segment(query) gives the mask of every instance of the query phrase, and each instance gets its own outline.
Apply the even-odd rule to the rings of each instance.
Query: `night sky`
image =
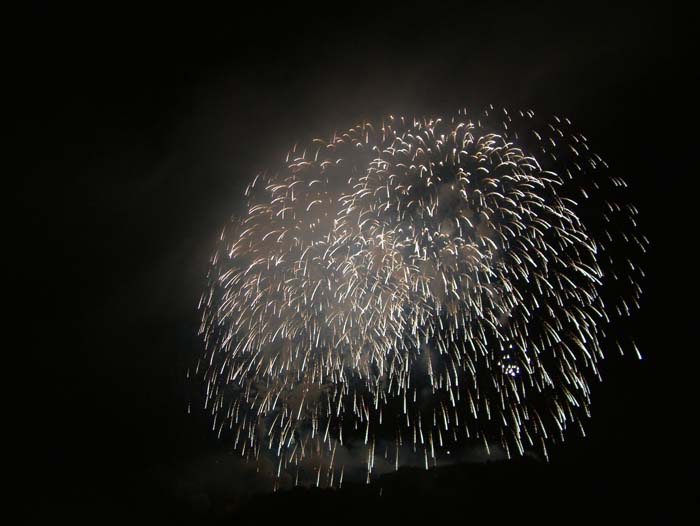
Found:
[[[677,313],[678,277],[686,266],[671,241],[680,222],[671,205],[686,174],[678,168],[667,135],[679,113],[668,109],[675,96],[671,4],[611,8],[582,3],[561,8],[554,4],[521,5],[426,2],[385,6],[344,2],[281,8],[270,2],[221,9],[124,8],[121,4],[89,9],[33,1],[19,60],[23,106],[18,129],[24,168],[17,196],[23,291],[16,303],[27,325],[16,354],[27,354],[29,364],[8,374],[22,376],[23,394],[14,399],[25,422],[14,431],[30,450],[21,492],[33,503],[28,510],[95,523],[117,518],[191,522],[276,518],[325,521],[338,514],[351,521],[420,516],[430,520],[541,517],[547,521],[633,516],[667,522],[676,507],[661,496],[674,478],[664,470],[683,462],[667,443],[683,449],[689,439],[669,437],[680,425],[660,392],[669,391],[670,359],[689,329]],[[431,471],[403,470],[368,487],[351,485],[339,492],[301,489],[285,494],[249,496],[269,488],[250,466],[241,465],[210,429],[208,417],[196,407],[187,415],[188,401],[202,394],[184,376],[202,350],[197,305],[216,238],[250,179],[294,144],[388,114],[450,114],[462,106],[479,108],[488,103],[568,116],[630,187],[630,199],[640,210],[642,228],[651,241],[642,307],[631,324],[612,329],[635,336],[645,360],[608,351],[602,369],[604,383],[593,385],[593,415],[586,440],[573,436],[552,451],[550,464],[527,458],[506,464],[480,461]],[[678,267],[669,287],[669,253]]]

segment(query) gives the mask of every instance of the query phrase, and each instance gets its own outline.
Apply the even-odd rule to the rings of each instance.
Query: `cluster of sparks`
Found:
[[[225,227],[211,262],[209,285],[201,300],[206,355],[198,366],[206,382],[206,403],[217,433],[229,432],[236,449],[246,458],[274,458],[278,474],[334,487],[343,483],[345,447],[361,452],[368,480],[378,457],[398,468],[409,450],[429,467],[458,445],[476,440],[488,449],[496,444],[509,456],[534,448],[546,455],[548,442],[562,440],[569,426],[583,430],[582,419],[589,415],[590,379],[598,376],[606,327],[614,316],[627,316],[639,304],[641,271],[630,259],[648,245],[645,237],[636,234],[636,208],[608,200],[625,189],[625,181],[605,173],[607,166],[567,120],[555,117],[538,129],[534,113],[490,109],[474,117],[462,110],[450,120],[390,118],[377,125],[366,122],[327,140],[314,140],[305,147],[295,146],[276,170],[259,174],[246,190],[246,211]]]

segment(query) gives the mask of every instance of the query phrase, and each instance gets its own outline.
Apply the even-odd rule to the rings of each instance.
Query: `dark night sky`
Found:
[[[445,474],[451,491],[406,472],[400,486],[431,509],[464,508],[458,481],[470,476],[503,481],[508,491],[540,506],[581,511],[612,503],[665,517],[661,502],[664,463],[676,456],[666,449],[666,429],[678,426],[659,392],[670,386],[665,355],[687,331],[669,305],[678,306],[676,288],[665,286],[672,204],[684,173],[674,165],[664,135],[676,125],[668,110],[674,88],[671,2],[652,7],[596,7],[589,3],[509,7],[499,2],[484,6],[431,2],[385,6],[342,3],[279,9],[270,2],[219,10],[124,9],[120,4],[88,10],[34,1],[19,62],[26,105],[17,131],[29,171],[18,188],[20,248],[27,255],[29,292],[18,296],[20,311],[33,314],[22,347],[30,357],[32,377],[23,400],[31,462],[22,491],[48,515],[70,515],[80,519],[143,516],[189,520],[235,516],[249,473],[223,462],[227,449],[211,435],[204,415],[185,413],[192,388],[183,379],[199,350],[196,305],[214,240],[250,177],[294,143],[388,113],[437,114],[488,103],[569,116],[615,169],[628,180],[653,249],[644,264],[648,274],[643,307],[631,327],[646,359],[642,362],[610,352],[603,369],[605,383],[595,386],[588,440],[575,439],[554,451],[552,465],[500,467],[467,466]],[[294,494],[263,502],[306,518],[314,516],[309,508],[326,498],[360,517],[363,508],[390,516],[388,505],[357,490],[337,496]],[[488,517],[487,503],[474,501],[470,508]]]

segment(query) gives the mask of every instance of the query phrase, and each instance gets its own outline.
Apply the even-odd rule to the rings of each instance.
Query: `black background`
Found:
[[[196,523],[207,520],[254,522],[273,516],[289,521],[348,519],[359,522],[421,516],[429,519],[540,518],[545,522],[634,517],[666,522],[677,507],[680,494],[663,495],[677,479],[667,468],[684,464],[674,451],[682,425],[660,393],[673,391],[667,355],[680,347],[685,330],[676,300],[687,261],[671,248],[679,222],[674,204],[688,177],[673,158],[677,114],[671,5],[606,7],[583,3],[518,5],[427,2],[382,5],[345,2],[284,7],[268,2],[217,9],[100,5],[100,9],[34,2],[18,53],[22,117],[16,130],[26,171],[17,193],[21,287],[13,302],[26,323],[17,353],[31,362],[17,373],[22,386],[15,398],[26,422],[15,432],[29,451],[20,490],[33,503],[28,511],[98,522],[119,518]],[[352,485],[341,492],[299,490],[279,495],[248,497],[265,483],[229,457],[226,444],[217,441],[201,411],[186,412],[195,387],[185,383],[185,372],[201,351],[196,306],[214,241],[250,178],[293,144],[387,114],[449,114],[461,106],[479,108],[488,103],[568,116],[629,185],[652,249],[643,263],[647,273],[643,306],[631,328],[645,357],[642,361],[610,351],[603,369],[604,383],[594,386],[589,436],[555,448],[550,465],[529,461],[452,466],[431,472],[403,470],[369,487]]]

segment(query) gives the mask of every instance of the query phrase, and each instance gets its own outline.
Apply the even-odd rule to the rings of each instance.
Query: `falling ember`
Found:
[[[398,469],[408,447],[428,468],[462,444],[499,445],[509,456],[537,448],[546,455],[546,444],[562,440],[569,427],[583,432],[581,420],[589,415],[591,378],[599,376],[607,325],[617,316],[628,316],[639,303],[641,270],[631,261],[646,248],[647,240],[636,233],[636,208],[624,203],[625,181],[607,173],[607,166],[566,118],[538,124],[533,111],[512,113],[492,108],[476,116],[461,110],[453,119],[411,119],[390,117],[380,124],[364,123],[330,138],[295,147],[278,167],[257,176],[246,189],[246,211],[225,227],[211,262],[208,287],[200,301],[206,355],[202,360],[207,402],[217,433],[227,432],[238,451],[247,458],[273,455],[278,474],[289,473],[296,481],[334,486],[342,483],[347,464],[337,446],[357,449],[368,481],[378,459]]]

